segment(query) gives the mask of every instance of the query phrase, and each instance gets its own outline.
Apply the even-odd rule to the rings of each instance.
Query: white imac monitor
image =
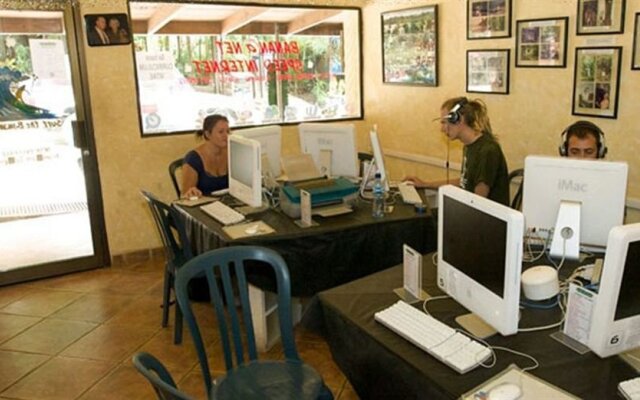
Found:
[[[487,324],[503,335],[517,334],[518,329],[520,292],[520,280],[522,265],[522,249],[524,226],[524,217],[520,212],[472,193],[451,185],[441,186],[438,193],[440,209],[438,215],[438,253],[437,284],[441,289]]]
[[[299,125],[299,132],[301,148],[301,152],[311,154],[317,167],[323,175],[334,176],[357,177],[359,174],[359,169],[355,139],[355,129],[353,124],[335,124],[303,123]]]
[[[229,185],[229,193],[234,197],[252,207],[262,207],[262,201],[261,151],[259,141],[235,135],[230,135],[228,145],[228,163]]]
[[[381,174],[381,179],[385,187],[385,191],[389,192],[389,182],[387,178],[386,169],[384,163],[384,155],[379,140],[377,133],[377,129],[374,125],[374,127],[370,132],[370,140],[373,154],[374,158],[373,160],[378,172]]]
[[[628,165],[623,162],[612,162],[600,160],[588,160],[557,157],[528,156],[525,160],[523,192],[523,209],[527,229],[534,230],[545,240],[553,229],[553,238],[550,251],[551,255],[557,257],[577,258],[579,254],[579,246],[593,246],[604,249],[610,229],[623,223],[628,170]]]
[[[279,125],[266,126],[239,130],[234,130],[234,135],[239,135],[248,138],[256,140],[260,142],[263,160],[268,159],[268,166],[264,161],[262,165],[263,169],[270,172],[273,178],[278,178],[281,174],[281,156],[282,130]]]
[[[589,346],[599,357],[605,357],[640,347],[640,224],[627,225],[614,227],[609,233],[605,258],[598,295],[592,313],[592,318],[589,336]]]

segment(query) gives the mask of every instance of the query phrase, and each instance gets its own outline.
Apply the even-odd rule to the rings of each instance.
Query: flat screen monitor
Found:
[[[272,175],[273,178],[278,178],[281,174],[281,156],[282,130],[279,125],[266,126],[239,130],[234,130],[234,135],[238,135],[259,141],[261,146],[262,157],[263,161],[268,160],[268,166],[264,161],[262,165],[264,172],[269,171]]]
[[[335,124],[303,123],[299,125],[299,132],[301,148],[301,152],[311,154],[317,167],[323,175],[332,176],[357,177],[359,170],[355,139],[355,129],[353,124]]]
[[[228,145],[228,162],[229,184],[229,193],[234,197],[252,207],[262,207],[262,186],[261,163],[261,155],[260,142],[237,135],[230,135]]]
[[[374,127],[370,132],[370,140],[373,154],[374,158],[374,162],[378,172],[381,174],[381,179],[385,186],[385,190],[389,192],[389,183],[387,178],[386,169],[384,163],[384,155],[381,147],[376,128]]]
[[[579,204],[579,239],[579,245],[598,247],[604,249],[611,227],[623,224],[628,168],[627,163],[596,160],[575,159],[560,157],[528,156],[525,160],[523,192],[523,209],[527,229],[534,229],[543,238],[547,238],[551,230],[555,230],[561,204]]]
[[[591,349],[602,358],[640,347],[640,224],[635,224],[614,227],[609,234],[598,294],[592,313],[592,318],[588,342]]]
[[[441,186],[438,193],[440,208],[438,215],[438,255],[437,284],[441,289],[483,321],[505,336],[517,333],[519,316],[520,280],[522,265],[522,249],[524,226],[524,217],[520,212],[472,193],[451,185]]]

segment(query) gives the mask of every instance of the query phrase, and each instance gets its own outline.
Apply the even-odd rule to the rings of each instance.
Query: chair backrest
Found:
[[[209,287],[211,302],[214,308],[219,328],[226,369],[228,371],[257,358],[254,330],[250,312],[247,277],[245,271],[246,266],[256,271],[270,268],[275,275],[277,287],[277,303],[279,324],[285,359],[299,360],[293,334],[291,307],[290,280],[288,269],[285,262],[279,254],[272,250],[256,246],[235,246],[216,249],[202,254],[190,260],[178,271],[175,284],[177,299],[192,335],[208,392],[211,392],[211,376],[204,344],[188,298],[188,282],[196,276],[206,276]],[[240,313],[236,305],[235,296],[240,299]],[[243,343],[246,343],[246,358]],[[242,340],[243,335],[246,341]]]
[[[160,361],[151,354],[144,352],[139,352],[134,355],[132,360],[135,367],[152,385],[157,395],[158,399],[163,400],[190,400],[194,398],[179,390],[171,375]]]
[[[168,260],[175,260],[181,258],[185,260],[191,259],[193,256],[190,244],[184,224],[184,220],[176,209],[161,201],[149,192],[142,190],[141,192],[148,204],[162,240],[166,256]]]
[[[184,162],[184,158],[180,158],[173,161],[169,164],[169,172],[171,180],[177,195],[177,199],[181,197],[181,193],[177,177],[177,170],[181,168]]]
[[[508,177],[510,189],[515,185],[519,186],[515,194],[512,198],[511,203],[511,208],[518,210],[521,210],[522,201],[523,193],[524,169],[516,169],[510,173]]]

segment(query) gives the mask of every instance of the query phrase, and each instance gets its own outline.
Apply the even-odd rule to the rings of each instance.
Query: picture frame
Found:
[[[633,46],[631,68],[633,70],[640,70],[640,33],[639,29],[640,23],[640,13],[636,13],[634,20],[635,21],[634,25]]]
[[[130,26],[127,14],[123,13],[115,14],[88,14],[84,16],[87,44],[92,47],[102,46],[127,45],[131,43],[131,36]]]
[[[577,47],[575,55],[574,84],[572,114],[606,118],[617,118],[617,113],[620,77],[620,69],[622,54],[622,46],[615,46],[611,47]]]
[[[606,34],[624,33],[625,0],[578,0],[577,8],[576,35]]]
[[[480,93],[509,94],[509,79],[510,49],[491,49],[489,50],[467,50],[467,68],[466,91]]]
[[[506,38],[511,37],[511,26],[512,0],[467,0],[467,39],[471,40],[473,39]]]
[[[516,21],[516,44],[515,67],[524,67],[565,68],[567,59],[567,44],[568,38],[567,34],[568,22],[568,17],[559,17],[561,18],[521,20]]]
[[[437,5],[381,13],[383,78],[383,83],[428,86],[438,86],[438,42]]]

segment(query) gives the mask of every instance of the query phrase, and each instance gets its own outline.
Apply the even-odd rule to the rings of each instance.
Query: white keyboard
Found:
[[[627,399],[632,400],[636,400],[640,399],[640,377],[636,377],[619,383],[618,388],[621,394]]]
[[[219,201],[207,204],[200,207],[203,211],[224,225],[228,225],[237,223],[243,221],[245,218],[245,216],[232,208]]]
[[[491,356],[491,349],[461,333],[403,301],[398,302],[374,315],[376,321],[381,323],[418,347],[458,372],[463,374],[473,369]]]
[[[423,203],[423,201],[419,194],[413,185],[407,184],[403,182],[398,185],[399,191],[404,202],[410,204],[418,204]]]

